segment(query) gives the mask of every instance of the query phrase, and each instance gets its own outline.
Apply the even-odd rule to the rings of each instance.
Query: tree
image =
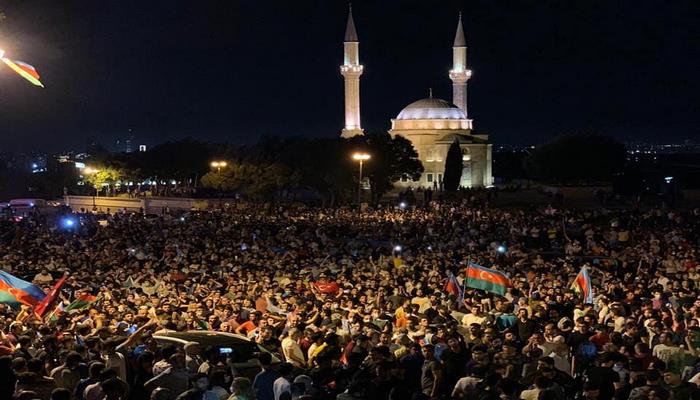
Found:
[[[269,201],[273,200],[277,192],[288,185],[291,181],[292,171],[287,166],[277,163],[265,165],[259,165],[255,167],[255,178],[250,181],[246,191],[246,194],[255,199]]]
[[[409,140],[399,135],[392,137],[387,132],[359,136],[350,140],[360,141],[372,157],[366,164],[366,175],[369,179],[372,191],[373,201],[377,202],[383,195],[393,188],[393,183],[401,179],[418,180],[424,169],[416,151]]]
[[[245,162],[241,163],[231,163],[227,168],[223,169],[219,172],[213,171],[204,175],[201,180],[202,186],[223,192],[229,192],[236,191],[253,199],[269,201],[274,199],[275,194],[281,189],[287,186],[292,180],[293,172],[284,165],[278,163],[266,164],[256,164]]]
[[[283,165],[288,169],[289,173],[286,186],[291,186],[300,189],[309,189],[317,193],[324,205],[332,205],[339,201],[349,199],[357,186],[353,181],[355,174],[354,165],[350,157],[352,150],[351,144],[346,140],[339,138],[325,139],[283,138],[266,137],[250,151],[247,159],[259,164],[273,163]]]
[[[122,175],[120,171],[116,169],[108,167],[104,167],[97,170],[97,172],[85,175],[85,180],[91,184],[96,190],[98,195],[102,187],[106,185],[110,186],[120,179]]]
[[[458,140],[456,139],[449,147],[445,161],[445,168],[443,178],[444,189],[447,191],[452,192],[456,191],[459,187],[461,179],[463,164],[461,149]]]
[[[238,189],[243,184],[242,180],[243,174],[241,170],[242,166],[238,164],[234,164],[219,172],[215,171],[211,171],[202,176],[201,181],[202,187],[221,191],[230,192]]]
[[[625,149],[624,145],[609,137],[597,134],[585,133],[576,134],[558,137],[548,143],[533,150],[526,160],[526,166],[529,176],[534,179],[562,183],[602,180],[610,180],[613,173],[617,171],[623,167],[625,158]]]
[[[220,151],[219,149],[224,146],[199,142],[191,139],[184,139],[179,141],[163,143],[152,148],[145,152],[112,155],[106,164],[120,167],[130,175],[137,176],[141,181],[150,178],[154,180],[173,180],[187,182],[196,180],[208,171],[210,163]]]

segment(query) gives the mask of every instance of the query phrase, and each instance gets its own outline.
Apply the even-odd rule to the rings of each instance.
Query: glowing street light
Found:
[[[361,202],[362,184],[362,180],[363,162],[368,160],[372,157],[366,153],[352,153],[352,159],[359,162],[359,176],[358,185],[357,202],[359,207]]]
[[[351,156],[354,160],[363,161],[368,160],[372,157],[368,154],[366,153],[355,153]]]
[[[221,169],[221,168],[225,168],[227,166],[227,162],[225,161],[212,161],[210,165],[211,165],[212,168],[216,168],[217,169],[217,173],[220,173]]]
[[[98,173],[101,170],[87,166],[82,170],[83,174],[89,175],[93,175]],[[95,191],[93,193],[93,211],[97,211],[96,202],[96,198],[98,191],[98,187],[94,186]]]
[[[219,173],[220,173],[222,168],[224,168],[228,165],[226,161],[215,160],[210,163],[210,164],[212,168],[216,168],[218,174]],[[223,183],[219,182],[219,208],[223,210],[223,201],[222,199],[223,195],[223,191],[222,184]]]

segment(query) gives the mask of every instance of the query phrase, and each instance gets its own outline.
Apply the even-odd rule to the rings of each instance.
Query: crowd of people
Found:
[[[242,206],[225,210],[148,218],[138,214],[115,214],[99,225],[90,214],[78,214],[75,227],[32,218],[0,225],[0,268],[49,290],[63,276],[67,276],[56,302],[41,318],[30,304],[15,308],[0,304],[0,399],[162,400],[413,399],[504,399],[679,400],[700,399],[700,297],[698,259],[700,211],[638,210],[497,209],[473,201],[456,204],[432,203],[425,208],[391,207],[369,210]],[[470,262],[507,273],[512,283],[504,296],[465,286],[465,269]],[[218,335],[244,337],[260,349],[241,361],[235,351],[211,343]],[[186,331],[217,331],[207,343],[158,341],[159,336]],[[584,265],[591,275],[595,296],[591,304],[570,286]],[[460,283],[460,294],[445,288],[451,275]]]

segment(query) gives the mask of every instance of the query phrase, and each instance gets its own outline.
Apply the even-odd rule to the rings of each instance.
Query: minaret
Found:
[[[358,135],[363,135],[360,118],[360,77],[363,72],[363,66],[359,64],[359,43],[353,19],[351,6],[350,5],[344,40],[344,63],[340,68],[341,75],[344,77],[345,105],[345,124],[341,134],[342,138],[349,138]]]
[[[452,102],[460,108],[467,114],[467,82],[471,76],[471,71],[466,68],[467,49],[462,22],[461,11],[459,15],[459,20],[453,46],[453,67],[449,73],[450,78],[453,82],[453,98]]]

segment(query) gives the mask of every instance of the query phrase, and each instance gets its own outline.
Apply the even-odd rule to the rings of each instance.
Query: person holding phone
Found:
[[[209,374],[213,368],[219,364],[222,358],[221,350],[210,346],[205,349],[204,354],[205,361],[200,365],[197,372],[204,374]]]

